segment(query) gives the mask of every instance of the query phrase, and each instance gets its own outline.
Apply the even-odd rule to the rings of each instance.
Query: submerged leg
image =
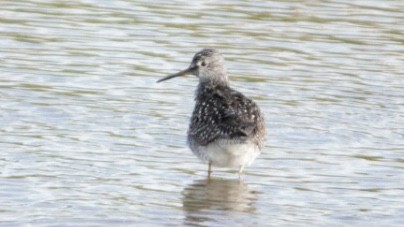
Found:
[[[242,181],[243,179],[244,171],[243,173],[244,169],[244,165],[241,165],[239,169],[239,173],[238,171],[239,175],[239,180]]]
[[[211,161],[209,161],[208,166],[208,181],[210,179],[211,173],[212,172],[211,169],[211,163],[212,165]]]

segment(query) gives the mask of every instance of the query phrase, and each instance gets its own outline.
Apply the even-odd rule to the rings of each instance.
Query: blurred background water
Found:
[[[247,226],[403,226],[404,221],[404,2],[399,0],[366,0],[270,1],[258,0],[217,1],[43,0],[2,0],[0,7],[0,226],[126,226],[130,225]],[[214,179],[208,184],[205,179],[207,166],[194,157],[186,146],[185,137],[192,108],[196,78],[181,78],[156,85],[155,80],[186,67],[195,52],[207,47],[219,49],[225,56],[232,86],[258,102],[267,118],[267,145],[262,154],[251,167],[247,168],[244,182],[239,183],[234,170],[214,169]]]

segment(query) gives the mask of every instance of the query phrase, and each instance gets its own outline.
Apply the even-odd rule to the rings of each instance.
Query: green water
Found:
[[[404,2],[391,0],[345,1],[143,1],[118,0],[114,1],[83,0],[79,1],[6,1],[0,4],[0,226],[314,226],[403,226],[404,204]],[[186,67],[195,52],[206,47],[217,48],[223,53],[233,86],[255,100],[261,107],[267,119],[267,145],[253,165],[247,168],[244,182],[239,183],[235,170],[214,169],[214,180],[207,185],[205,179],[207,166],[199,161],[186,146],[185,138],[197,79],[181,78],[156,85],[156,80]]]

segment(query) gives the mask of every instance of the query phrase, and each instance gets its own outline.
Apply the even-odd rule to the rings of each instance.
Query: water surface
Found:
[[[132,225],[153,226],[172,225],[207,226],[402,226],[404,211],[404,54],[404,5],[402,1],[333,1],[158,1],[95,1],[91,0],[71,1],[6,1],[0,2],[0,226],[7,226],[125,226]],[[187,67],[194,53],[205,47],[217,48],[224,54],[233,86],[255,100],[261,107],[267,119],[267,145],[254,164],[247,168],[244,182],[238,182],[235,170],[215,169],[213,181],[207,183],[205,179],[207,166],[191,154],[185,142],[189,116],[193,108],[193,91],[197,83],[196,78],[183,78],[156,84],[157,79]]]

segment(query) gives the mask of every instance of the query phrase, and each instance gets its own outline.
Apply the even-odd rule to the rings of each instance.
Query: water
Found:
[[[0,226],[126,226],[131,225],[154,226],[171,225],[206,226],[402,226],[404,222],[404,67],[404,5],[402,1],[240,1],[131,1],[127,0],[107,1],[5,1],[0,3]],[[193,91],[197,82],[196,78],[180,78],[156,85],[155,80],[187,67],[194,53],[205,47],[220,49],[226,59],[233,86],[258,102],[267,117],[268,142],[262,154],[251,167],[246,168],[245,181],[239,184],[235,170],[214,169],[214,179],[208,185],[205,180],[207,165],[201,163],[186,147],[185,138],[189,117],[193,107]]]

